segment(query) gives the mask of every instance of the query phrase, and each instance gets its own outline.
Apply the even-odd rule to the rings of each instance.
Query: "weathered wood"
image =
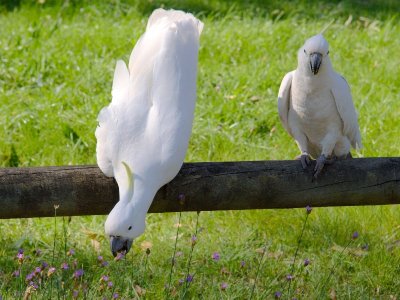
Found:
[[[247,162],[185,163],[176,179],[159,190],[149,212],[160,212],[253,209],[306,207],[306,205],[319,206],[378,205],[400,203],[400,158],[364,158],[341,161],[326,167],[318,180],[312,180],[312,167],[304,171],[298,161],[265,161]],[[71,167],[7,168],[0,169],[0,218],[46,217],[54,215],[54,204],[60,205],[56,215],[86,215],[107,214],[118,200],[118,188],[114,179],[105,177],[96,166],[75,166]],[[178,199],[179,194],[185,194],[185,203],[180,205]]]

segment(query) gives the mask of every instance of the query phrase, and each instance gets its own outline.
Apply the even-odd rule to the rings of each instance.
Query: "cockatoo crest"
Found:
[[[128,199],[131,200],[134,190],[134,180],[133,172],[132,172],[130,167],[129,166],[126,162],[122,161],[122,163],[125,168],[126,173],[127,177],[128,185]]]
[[[329,45],[327,41],[323,36],[322,34],[319,34],[312,37],[307,40],[306,41],[303,47],[303,53],[305,49],[307,54],[310,54],[316,52],[318,52],[324,55],[329,53]]]

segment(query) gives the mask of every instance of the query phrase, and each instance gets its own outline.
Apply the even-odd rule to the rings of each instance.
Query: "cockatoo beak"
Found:
[[[119,251],[120,252],[125,252],[125,254],[128,253],[132,245],[133,241],[133,239],[126,238],[119,236],[110,236],[110,241],[111,251],[114,257],[116,257]]]
[[[322,54],[317,52],[315,52],[310,55],[310,68],[313,74],[316,75],[318,72],[321,65],[322,59]]]

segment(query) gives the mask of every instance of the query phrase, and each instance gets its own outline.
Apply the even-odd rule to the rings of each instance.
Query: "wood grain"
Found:
[[[312,165],[306,170],[302,169],[299,161],[212,162],[196,163],[186,163],[174,180],[159,190],[149,211],[154,213],[184,211],[201,211],[288,208],[304,207],[309,204],[314,207],[325,206],[379,205],[400,203],[400,158],[362,158],[335,162],[333,165],[326,166],[318,180],[312,180]],[[70,216],[108,214],[118,200],[118,188],[114,179],[105,177],[96,166],[70,166],[62,167],[0,168],[0,218],[48,217],[54,215],[54,205],[59,205],[57,216]],[[177,198],[181,194],[185,194],[185,201],[182,206]]]

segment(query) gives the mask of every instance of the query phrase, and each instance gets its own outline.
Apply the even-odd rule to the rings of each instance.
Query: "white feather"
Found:
[[[191,132],[196,95],[196,80],[199,38],[203,24],[192,15],[180,11],[157,9],[150,17],[146,31],[139,40],[132,52],[129,62],[129,70],[122,61],[118,61],[115,71],[112,93],[112,103],[99,113],[99,126],[96,131],[97,145],[97,159],[99,167],[107,176],[114,176],[119,186],[120,200],[108,217],[105,225],[107,234],[134,238],[143,232],[146,213],[158,189],[175,177],[182,165],[186,152]],[[130,179],[128,169],[133,170],[132,179]],[[133,187],[133,197],[129,191],[131,183]],[[133,226],[133,230],[128,231],[129,226]]]
[[[288,120],[289,109],[290,105],[291,89],[292,80],[294,71],[287,73],[284,77],[281,83],[278,94],[278,110],[281,121],[284,127],[291,136]]]
[[[362,148],[361,137],[358,124],[357,118],[357,114],[353,103],[349,85],[343,77],[336,73],[333,81],[331,90],[339,113],[343,122],[343,131],[344,135],[348,137],[353,148]]]
[[[354,147],[361,147],[361,137],[355,108],[352,99],[349,86],[345,80],[333,70],[329,57],[328,44],[321,34],[308,39],[298,53],[298,65],[297,69],[287,74],[283,79],[279,90],[278,101],[278,109],[280,118],[285,129],[296,141],[302,153],[309,153],[315,158],[322,154],[326,156],[333,154],[340,157],[348,154],[350,150],[350,144]],[[317,75],[311,73],[309,55],[315,52],[322,53],[322,62]]]

